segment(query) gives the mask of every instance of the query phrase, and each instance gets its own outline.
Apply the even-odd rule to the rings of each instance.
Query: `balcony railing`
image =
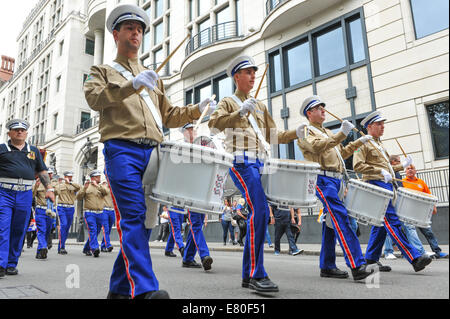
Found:
[[[284,2],[289,1],[287,0],[267,0],[266,3],[266,15],[268,15],[281,4]]]
[[[227,22],[215,25],[202,31],[190,39],[186,47],[185,51],[185,55],[188,56],[195,51],[202,47],[210,45],[217,42],[238,37],[238,29],[236,20]]]
[[[76,135],[77,135],[99,124],[99,118],[98,114],[97,116],[90,118],[90,119],[83,122],[77,126]]]
[[[449,169],[428,170],[420,171],[416,174],[417,178],[424,180],[433,195],[437,196],[439,200],[438,202],[438,206],[449,206]]]

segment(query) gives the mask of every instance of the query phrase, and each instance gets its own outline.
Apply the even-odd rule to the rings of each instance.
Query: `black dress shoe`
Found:
[[[0,268],[0,278],[5,277],[6,273],[6,272],[5,268],[1,267]]]
[[[83,250],[83,253],[87,256],[92,256],[92,252],[89,250]]]
[[[432,259],[428,256],[427,255],[423,255],[413,260],[412,265],[416,273],[417,272],[423,270],[427,265],[431,263]]]
[[[201,268],[202,266],[195,261],[196,260],[188,261],[184,261],[183,259],[182,266],[182,267],[189,268]]]
[[[18,275],[18,269],[14,267],[7,267],[6,271],[6,275],[10,275],[8,276],[14,275]]]
[[[333,269],[321,269],[320,272],[320,277],[330,278],[334,278],[343,279],[348,278],[348,272],[340,270],[341,269],[335,268]]]
[[[244,288],[249,288],[249,286],[250,278],[243,278],[242,281],[241,286]]]
[[[213,262],[213,261],[212,257],[208,256],[205,257],[201,260],[202,264],[203,267],[205,271],[209,270],[211,269],[211,265]]]
[[[107,252],[107,249],[105,248],[101,248],[101,252]]]
[[[382,263],[378,261],[368,260],[366,260],[367,265],[377,264],[378,266],[378,270],[381,272],[390,272],[392,270],[390,266],[380,264]]]
[[[112,252],[113,248],[113,246],[109,247],[107,249],[108,252]]]
[[[176,257],[176,256],[172,251],[168,252],[170,251],[165,251],[165,256],[172,257]]]
[[[268,277],[264,277],[266,278],[255,279],[257,278],[251,278],[249,282],[249,288],[256,290],[258,292],[277,292],[279,291],[278,286],[271,281]]]
[[[156,291],[152,291],[136,296],[135,295],[135,299],[170,299],[169,294],[164,290],[160,290]]]
[[[129,295],[122,295],[114,293],[113,293],[109,291],[107,297],[107,299],[131,299],[131,296]]]
[[[48,252],[47,248],[45,248],[38,250],[38,251],[36,255],[36,259],[47,259],[47,252]]]
[[[58,254],[65,255],[67,255],[68,254],[66,250],[64,249],[60,249],[62,250],[58,251]]]
[[[184,247],[183,247],[179,249],[181,257],[183,258],[184,256]]]
[[[94,250],[93,255],[95,258],[98,257],[99,257],[100,251],[98,248]]]
[[[364,279],[373,273],[374,272],[373,268],[371,271],[367,271],[366,266],[368,265],[364,264],[359,267],[352,269],[352,274],[353,278],[355,281]]]

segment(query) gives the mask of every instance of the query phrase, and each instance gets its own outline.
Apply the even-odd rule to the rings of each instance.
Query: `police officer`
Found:
[[[168,128],[179,127],[190,121],[198,119],[206,106],[212,100],[206,99],[198,105],[186,107],[173,107],[164,93],[164,85],[155,72],[147,69],[139,63],[138,54],[144,32],[150,23],[147,13],[136,5],[120,5],[111,11],[106,23],[108,30],[112,33],[117,46],[117,57],[112,65],[101,65],[93,66],[84,86],[86,100],[91,108],[100,112],[100,120],[99,129],[104,146],[105,164],[105,175],[112,191],[113,200],[116,204],[116,221],[121,249],[112,271],[108,298],[167,298],[168,294],[164,291],[158,292],[159,285],[152,268],[148,241],[152,230],[145,228],[145,199],[141,177],[144,173],[151,154],[157,144],[163,142],[163,125]],[[140,87],[146,88],[139,94]],[[214,104],[210,110],[214,111]]]
[[[110,252],[113,250],[113,246],[111,244],[110,237],[111,231],[115,221],[115,212],[113,207],[113,203],[111,193],[104,197],[103,220],[103,227],[104,235],[101,244],[101,252]],[[105,188],[109,188],[105,180],[102,184]]]
[[[282,144],[289,143],[298,138],[296,130],[277,132],[275,123],[264,104],[249,95],[255,83],[255,74],[258,69],[253,59],[248,56],[239,56],[231,62],[227,69],[227,75],[233,79],[237,87],[235,94],[220,101],[215,112],[210,116],[209,127],[225,132],[225,146],[227,151],[235,156],[234,165],[230,170],[230,174],[235,184],[242,194],[249,206],[249,212],[246,238],[244,247],[242,279],[242,287],[254,289],[258,292],[279,292],[278,286],[269,279],[263,264],[264,242],[269,216],[269,209],[262,185],[260,171],[263,167],[263,158],[270,150],[270,144]],[[270,141],[271,135],[276,137],[276,141]]]
[[[72,224],[75,210],[75,205],[76,194],[82,187],[78,184],[73,182],[73,171],[66,171],[63,173],[64,177],[60,183],[55,187],[58,197],[58,202],[57,209],[60,222],[60,232],[58,250],[58,254],[64,255],[68,254],[65,248],[65,243],[67,239],[70,228]]]
[[[76,200],[83,200],[83,212],[86,225],[88,232],[88,240],[85,246],[84,251],[89,249],[95,257],[99,257],[100,251],[97,236],[102,227],[103,217],[104,197],[108,195],[109,189],[101,185],[100,181],[102,173],[98,170],[94,170],[89,174],[90,180],[85,181],[84,187],[79,190],[76,196]]]
[[[55,200],[55,196],[51,187],[49,176],[46,172],[47,168],[43,161],[40,153],[37,148],[26,143],[29,125],[27,121],[19,119],[13,119],[6,124],[9,138],[8,142],[0,145],[0,277],[7,275],[14,275],[18,274],[17,265],[21,252],[26,229],[30,218],[33,194],[32,193],[32,187],[36,173],[41,182],[45,187],[46,191],[45,196],[53,201]]]
[[[368,134],[373,135],[373,140],[363,146],[354,154],[353,161],[353,166],[355,171],[363,174],[362,179],[373,185],[392,191],[395,190],[392,183],[395,172],[400,171],[412,164],[412,159],[408,155],[402,163],[392,166],[389,161],[389,155],[380,140],[384,132],[384,122],[387,120],[383,116],[380,111],[374,111],[360,122],[367,130]],[[432,260],[429,256],[420,254],[409,242],[401,230],[402,223],[398,218],[395,209],[390,201],[385,214],[384,223],[383,227],[372,226],[369,240],[365,256],[368,264],[372,264],[376,263],[380,265],[379,260],[387,233],[391,238],[396,244],[402,254],[412,265],[416,272],[424,269]]]
[[[362,137],[344,147],[340,144],[345,140],[355,125],[345,120],[336,134],[321,126],[326,119],[325,104],[316,94],[305,99],[300,110],[300,114],[309,120],[309,125],[305,124],[299,132],[301,136],[297,142],[306,160],[319,163],[321,167],[321,171],[317,179],[316,195],[321,201],[327,214],[326,218],[333,228],[327,227],[326,223],[322,223],[322,246],[320,254],[320,277],[347,278],[348,273],[337,268],[335,250],[337,238],[343,250],[347,266],[351,269],[353,280],[362,280],[372,273],[366,270],[366,265],[357,236],[350,226],[348,219],[348,213],[342,201],[345,187],[343,181],[345,170],[345,159],[351,156],[356,149],[370,140],[371,136]],[[309,134],[305,136],[304,126],[308,126]]]
[[[213,260],[210,254],[203,232],[203,227],[207,222],[205,219],[206,215],[188,210],[187,215],[190,226],[190,230],[187,237],[183,256],[182,267],[191,268],[199,268],[203,267],[205,271],[210,270]],[[188,123],[181,128],[181,132],[183,133],[185,142],[192,144],[196,136],[192,123]],[[195,255],[197,251],[201,259],[201,265],[194,260]]]

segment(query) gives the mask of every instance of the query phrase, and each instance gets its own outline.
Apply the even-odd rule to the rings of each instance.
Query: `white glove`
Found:
[[[303,123],[304,124],[300,124],[296,130],[297,137],[300,139],[302,139],[306,138],[305,131],[305,127],[309,126],[308,125]]]
[[[403,168],[405,169],[410,165],[412,164],[412,157],[409,155],[407,155],[405,159],[402,163]]]
[[[341,131],[347,136],[355,126],[350,122],[348,120],[344,120],[342,123],[340,130]]]
[[[133,79],[133,86],[135,90],[137,90],[141,87],[143,86],[149,88],[147,89],[153,90],[157,85],[157,81],[159,78],[158,74],[152,70],[146,70],[144,71],[143,71],[139,74]]]
[[[390,173],[383,169],[381,169],[381,174],[382,174],[384,178],[384,182],[387,183],[391,182],[393,179],[392,175]]]
[[[359,138],[359,140],[364,144],[365,144],[371,140],[373,140],[373,137],[370,135],[366,135]]]
[[[241,116],[245,116],[248,112],[251,112],[256,108],[257,104],[257,100],[253,98],[252,98],[245,100],[240,110],[240,114]]]
[[[209,103],[209,108],[205,116],[209,116],[210,115],[215,111],[217,106],[217,102],[214,100],[210,100],[212,99],[208,98],[204,100],[199,104],[199,109],[200,113],[204,113],[203,112],[208,105]]]

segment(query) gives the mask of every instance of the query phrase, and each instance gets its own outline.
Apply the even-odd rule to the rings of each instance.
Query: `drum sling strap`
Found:
[[[155,185],[159,169],[159,158],[160,148],[158,144],[152,152],[146,169],[143,175],[142,180],[147,211],[146,209],[145,228],[150,229],[156,226],[159,207],[160,204],[150,199],[149,195],[151,194],[152,190]],[[140,94],[151,113],[155,121],[160,132],[164,137],[163,130],[162,120],[159,113],[146,90],[143,90]],[[133,80],[133,75],[121,65],[117,63],[114,63],[110,66],[113,68],[129,81]]]
[[[270,145],[266,140],[259,127],[255,119],[251,113],[248,117],[250,124],[255,132],[257,136],[264,148],[265,154],[265,155],[269,155],[270,153]],[[236,95],[232,95],[233,100],[237,103],[239,107],[242,107],[243,103]]]

